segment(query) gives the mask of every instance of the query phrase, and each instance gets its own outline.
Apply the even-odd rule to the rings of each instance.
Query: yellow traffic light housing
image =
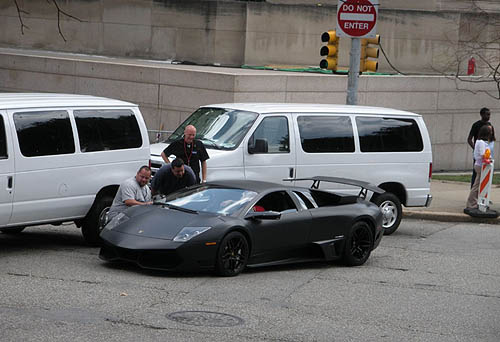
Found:
[[[364,72],[368,71],[375,72],[378,70],[378,62],[368,58],[379,58],[379,48],[367,46],[370,44],[375,45],[380,45],[380,37],[378,34],[373,38],[369,38],[361,39],[361,44],[360,67],[360,72]]]
[[[330,30],[323,33],[321,37],[322,42],[327,42],[327,46],[322,46],[320,50],[320,56],[326,56],[326,58],[320,61],[320,68],[330,70],[336,71],[338,63],[338,55],[339,37],[337,37],[335,30]]]

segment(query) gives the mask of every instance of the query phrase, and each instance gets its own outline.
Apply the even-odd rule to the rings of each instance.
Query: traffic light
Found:
[[[379,58],[379,49],[376,47],[372,47],[368,46],[369,44],[376,45],[380,45],[380,37],[378,34],[373,38],[369,38],[361,39],[360,72],[364,72],[368,71],[375,72],[378,70],[378,62],[373,60],[367,58]]]
[[[337,37],[335,30],[329,30],[328,32],[324,32],[321,37],[322,42],[327,42],[327,46],[322,46],[320,50],[320,56],[326,56],[326,59],[321,60],[320,64],[320,68],[330,70],[336,71],[338,63],[338,55],[339,37]]]

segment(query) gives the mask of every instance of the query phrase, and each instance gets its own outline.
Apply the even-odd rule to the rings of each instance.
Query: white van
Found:
[[[50,223],[55,224],[71,221],[82,227],[82,233],[87,242],[94,244],[98,241],[99,223],[106,209],[110,206],[120,183],[127,178],[134,176],[140,167],[149,163],[149,141],[145,124],[137,105],[121,101],[98,97],[66,94],[2,93],[0,97],[0,231],[7,233],[19,233],[27,226]]]
[[[430,180],[432,169],[432,155],[429,135],[422,117],[414,113],[384,108],[338,105],[296,104],[233,103],[203,106],[186,119],[165,142],[151,145],[151,165],[154,171],[162,165],[161,152],[171,141],[181,138],[186,125],[191,124],[197,128],[196,138],[203,142],[209,153],[207,180],[226,179],[255,179],[280,183],[287,179],[304,178],[314,176],[336,176],[366,181],[385,189],[386,193],[370,198],[383,210],[385,234],[390,234],[396,230],[402,217],[402,204],[409,207],[431,205]],[[308,182],[291,181],[295,185],[310,186]],[[336,185],[324,184],[326,188]],[[350,191],[336,188],[335,191]]]

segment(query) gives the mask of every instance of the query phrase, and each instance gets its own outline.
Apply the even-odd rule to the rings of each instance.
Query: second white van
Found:
[[[198,109],[181,124],[165,142],[151,145],[151,164],[154,171],[162,165],[161,152],[171,142],[182,137],[186,125],[194,125],[197,130],[196,138],[203,142],[210,156],[208,162],[208,181],[220,179],[254,179],[280,183],[288,179],[295,185],[310,186],[307,182],[292,179],[316,176],[335,176],[367,181],[385,190],[384,194],[373,196],[370,200],[379,205],[384,215],[385,234],[391,234],[398,228],[402,215],[402,205],[409,207],[429,206],[432,198],[430,191],[430,181],[432,170],[432,155],[430,139],[422,116],[414,113],[386,108],[340,105],[253,103],[230,103],[204,106]],[[336,191],[352,191],[349,189],[335,188]],[[335,185],[323,184],[327,188]]]

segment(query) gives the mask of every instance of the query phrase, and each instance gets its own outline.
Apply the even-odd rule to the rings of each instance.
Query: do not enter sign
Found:
[[[340,36],[356,38],[362,38],[375,37],[376,31],[376,23],[378,12],[378,0],[339,0],[337,10],[337,35]]]

